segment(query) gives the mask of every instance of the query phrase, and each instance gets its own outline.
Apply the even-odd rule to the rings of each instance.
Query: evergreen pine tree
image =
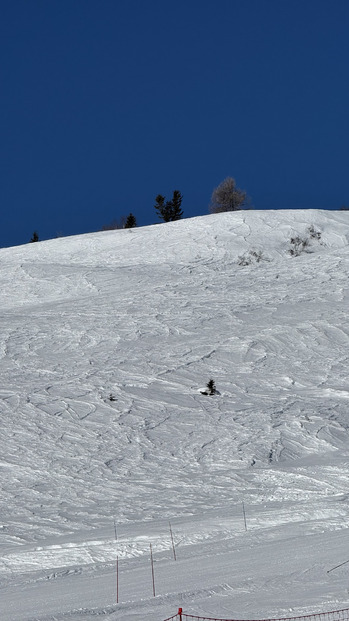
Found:
[[[178,220],[182,217],[183,213],[181,209],[182,195],[177,189],[173,193],[173,199],[165,202],[165,197],[159,194],[156,198],[155,208],[158,213],[159,218],[166,222]]]
[[[133,228],[137,226],[136,219],[135,217],[131,212],[127,217],[124,227],[125,228]]]
[[[210,379],[206,386],[208,391],[209,396],[210,395],[214,395],[216,392],[216,388],[215,383],[213,379]]]
[[[31,239],[30,238],[30,243],[37,242],[39,241],[39,237],[37,232],[35,230],[34,232]]]
[[[180,219],[183,215],[183,211],[181,209],[181,205],[183,197],[182,196],[180,192],[181,191],[175,190],[173,193],[173,197],[171,203],[171,221],[175,221]]]
[[[159,218],[163,220],[165,222],[169,222],[170,220],[170,214],[168,204],[168,202],[165,203],[165,197],[159,194],[156,198],[155,201],[155,208],[158,214]]]

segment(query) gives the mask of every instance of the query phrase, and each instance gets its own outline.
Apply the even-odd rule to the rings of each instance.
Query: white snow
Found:
[[[349,318],[349,222],[347,212],[279,211],[225,213],[136,229],[96,233],[0,250],[1,320],[0,347],[0,621],[119,619],[127,621],[161,621],[182,607],[185,612],[209,617],[244,618],[284,617],[349,607],[349,563],[333,569],[349,559]],[[310,246],[298,256],[290,256],[291,237],[310,237]],[[200,393],[210,378],[214,378],[219,393],[209,397]],[[149,546],[153,547],[156,594],[153,598]],[[176,544],[177,561],[173,560],[169,519]],[[116,589],[116,557],[119,561],[119,604]],[[246,510],[246,531],[241,502]]]

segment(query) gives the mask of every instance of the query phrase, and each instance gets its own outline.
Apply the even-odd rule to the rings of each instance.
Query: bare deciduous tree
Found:
[[[125,216],[121,216],[118,220],[114,219],[110,224],[103,225],[101,230],[104,231],[121,229],[125,228],[126,218]]]
[[[246,192],[236,187],[236,181],[231,177],[227,177],[212,193],[210,208],[211,213],[217,213],[240,210],[246,205],[247,197]]]

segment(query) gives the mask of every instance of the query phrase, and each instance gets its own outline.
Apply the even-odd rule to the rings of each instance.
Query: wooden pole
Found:
[[[117,597],[117,603],[119,603],[119,557],[117,554],[116,565],[116,579]],[[115,539],[116,543],[118,539],[117,534],[117,530],[116,521],[114,518],[114,527]]]
[[[327,573],[329,573],[334,570],[348,563],[349,563],[349,560],[346,561],[328,570],[327,569]]]
[[[150,544],[150,554],[151,562],[152,578],[153,590],[153,594],[154,598],[156,596],[155,591],[155,585],[154,568],[153,557],[152,548],[152,544]]]
[[[171,537],[172,547],[174,559],[176,562],[176,554],[174,542],[173,536],[172,529],[170,521],[169,522],[170,533]]]
[[[119,557],[117,556],[116,566],[117,572],[117,603],[119,603]]]
[[[242,504],[243,514],[244,520],[245,530],[247,531],[246,515],[245,510],[244,502],[242,500]]]

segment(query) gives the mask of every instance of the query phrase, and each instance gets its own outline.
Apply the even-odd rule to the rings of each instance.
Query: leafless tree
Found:
[[[114,219],[110,224],[103,225],[101,229],[103,231],[114,230],[121,229],[125,228],[126,218],[126,216],[121,216],[118,220]]]
[[[210,208],[211,213],[217,213],[240,210],[247,204],[247,197],[246,192],[236,187],[236,181],[231,177],[227,177],[212,193]]]

